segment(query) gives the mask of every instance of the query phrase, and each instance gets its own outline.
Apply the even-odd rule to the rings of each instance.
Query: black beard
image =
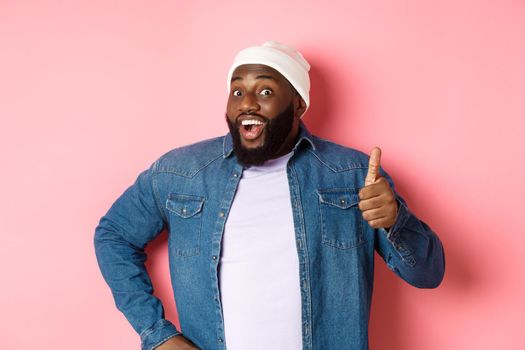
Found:
[[[293,102],[287,108],[276,117],[272,119],[258,116],[266,120],[266,132],[263,145],[255,148],[247,148],[242,145],[240,135],[239,128],[243,125],[231,121],[226,114],[226,120],[232,137],[233,145],[233,150],[240,164],[246,167],[254,165],[261,165],[266,161],[275,158],[275,157],[293,128],[294,117]]]

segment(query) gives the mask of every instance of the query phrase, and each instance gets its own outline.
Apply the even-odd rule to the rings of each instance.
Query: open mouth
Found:
[[[245,119],[241,121],[241,126],[238,128],[243,138],[247,140],[254,140],[258,138],[262,133],[265,127],[265,123],[257,119]]]

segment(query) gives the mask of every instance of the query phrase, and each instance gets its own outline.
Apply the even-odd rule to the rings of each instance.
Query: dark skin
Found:
[[[169,339],[156,348],[154,349],[159,350],[191,350],[200,349],[197,347],[190,341],[183,336],[182,335],[178,335]]]
[[[380,176],[379,171],[380,167],[381,149],[375,146],[370,155],[368,171],[365,180],[365,186],[359,190],[359,196],[360,200],[358,205],[363,217],[372,228],[384,228],[388,231],[397,219],[398,207],[394,192],[391,188],[389,183],[384,177]]]
[[[294,115],[294,120],[291,132],[277,153],[274,158],[281,156],[291,151],[295,143],[299,129],[300,117],[304,112],[306,108],[305,103],[286,78],[274,69],[265,65],[257,64],[248,64],[237,67],[232,75],[230,92],[227,103],[226,113],[229,120],[234,122],[247,117],[249,115],[260,116],[264,118],[272,119],[285,110],[291,102],[293,103]],[[249,140],[241,137],[241,142],[244,147],[249,148],[254,148],[262,145],[266,131],[266,127],[262,134],[254,140]]]
[[[274,69],[264,65],[256,64],[240,65],[233,73],[230,92],[227,104],[227,117],[233,122],[251,115],[272,119],[276,117],[288,107],[291,101],[293,104],[294,118],[292,129],[288,136],[273,158],[277,158],[290,152],[295,144],[297,138],[301,116],[306,109],[306,104],[286,78]],[[368,174],[365,180],[365,186],[359,192],[360,201],[359,206],[366,221],[374,228],[388,228],[395,223],[397,215],[397,205],[394,194],[387,180],[379,175],[380,149],[374,149],[371,154]],[[200,349],[182,335],[178,335],[169,339],[155,349],[158,350],[183,350]],[[264,141],[266,130],[265,128],[261,135],[255,139],[251,140],[246,139],[241,136],[241,144],[247,148],[253,148],[261,146]]]

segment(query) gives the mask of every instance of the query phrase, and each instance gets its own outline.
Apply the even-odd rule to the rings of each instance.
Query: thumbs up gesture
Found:
[[[370,155],[368,171],[365,180],[365,186],[359,192],[359,198],[360,200],[358,205],[363,217],[369,224],[373,228],[383,228],[388,229],[394,225],[397,217],[398,207],[394,193],[389,183],[384,177],[380,176],[379,172],[381,153],[381,149],[375,146]]]

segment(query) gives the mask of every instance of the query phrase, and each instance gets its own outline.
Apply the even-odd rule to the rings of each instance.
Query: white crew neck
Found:
[[[277,158],[271,159],[266,161],[261,165],[254,165],[247,168],[243,171],[243,178],[250,178],[273,172],[281,171],[285,170],[288,160],[293,156],[293,150],[288,153],[284,155]]]

